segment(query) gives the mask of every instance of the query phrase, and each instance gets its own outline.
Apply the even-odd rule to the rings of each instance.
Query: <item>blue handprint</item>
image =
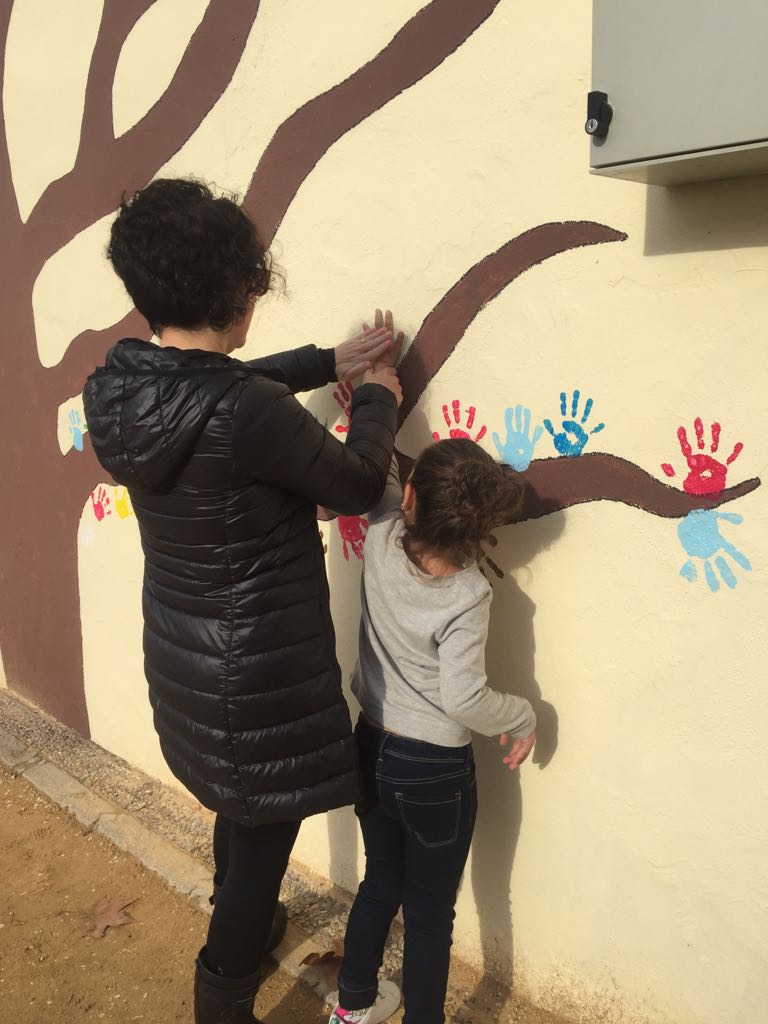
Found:
[[[85,429],[80,414],[77,410],[73,409],[69,413],[69,429],[72,436],[72,443],[74,448],[81,453],[84,449],[84,435]]]
[[[720,582],[711,561],[712,557],[723,582],[732,590],[737,584],[737,577],[723,555],[716,555],[720,551],[724,552],[746,571],[751,570],[751,564],[746,556],[722,536],[718,527],[718,520],[739,524],[743,522],[743,516],[735,513],[719,513],[714,510],[693,510],[679,524],[677,528],[680,540],[687,554],[694,557],[688,559],[681,568],[680,574],[691,583],[698,578],[698,570],[694,558],[703,560],[705,577],[710,590],[716,593],[720,588]]]
[[[580,390],[574,390],[571,405],[571,418],[562,420],[562,430],[556,433],[550,420],[544,419],[544,426],[552,437],[555,448],[562,455],[573,457],[580,456],[590,435],[602,431],[606,425],[601,421],[589,434],[584,427],[591,413],[593,404],[592,398],[587,399],[580,421],[576,421],[580,397]],[[562,418],[567,415],[567,404],[565,391],[560,393],[560,409]]]
[[[503,444],[499,433],[493,433],[493,439],[502,460],[516,470],[521,472],[528,468],[532,459],[534,449],[543,432],[542,426],[536,425],[532,437],[530,433],[531,411],[520,404],[512,408],[508,408],[505,413],[506,427],[506,439]]]

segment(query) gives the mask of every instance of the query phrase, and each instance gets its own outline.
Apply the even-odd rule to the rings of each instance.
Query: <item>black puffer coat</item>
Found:
[[[397,413],[394,395],[379,385],[364,385],[354,393],[347,444],[342,444],[308,414],[292,393],[324,386],[333,376],[333,352],[309,347],[249,363],[201,350],[183,351],[131,339],[119,343],[85,384],[84,401],[91,442],[103,467],[129,490],[140,529],[145,561],[143,596],[145,669],[161,748],[172,771],[204,805],[236,821],[252,825],[301,818],[355,801],[356,773],[350,717],[341,689],[322,545],[316,521],[317,502],[347,514],[363,513],[380,500],[392,454]]]

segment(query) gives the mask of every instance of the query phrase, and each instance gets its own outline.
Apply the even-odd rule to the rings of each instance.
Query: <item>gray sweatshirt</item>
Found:
[[[536,717],[527,699],[497,692],[486,686],[485,655],[492,590],[475,563],[449,577],[431,577],[421,572],[410,560],[403,549],[402,493],[394,459],[383,498],[370,515],[364,554],[359,659],[352,676],[352,688],[367,718],[391,732],[443,746],[461,746],[471,742],[471,730],[490,737],[506,732],[515,737],[527,737],[535,729]]]

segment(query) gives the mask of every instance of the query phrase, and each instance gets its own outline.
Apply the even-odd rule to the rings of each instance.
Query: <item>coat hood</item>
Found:
[[[205,351],[162,348],[152,343],[136,339],[125,339],[108,351],[105,364],[88,377],[83,392],[84,408],[91,442],[99,461],[118,483],[153,491],[168,489],[187,462],[202,432],[225,393],[254,372],[246,365],[225,355]]]

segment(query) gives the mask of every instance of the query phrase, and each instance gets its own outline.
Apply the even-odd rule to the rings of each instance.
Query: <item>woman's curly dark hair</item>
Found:
[[[271,276],[271,257],[259,240],[256,228],[238,204],[229,198],[217,197],[206,183],[188,179],[158,179],[123,200],[112,227],[107,256],[136,306],[156,333],[168,326],[194,329],[209,326],[222,332],[246,314],[250,302],[268,292]]]
[[[405,548],[410,554],[420,550],[438,551],[459,566],[482,556],[481,544],[486,541],[493,529],[511,520],[521,507],[526,484],[523,476],[508,467],[498,463],[476,443],[469,439],[459,438],[439,441],[429,446],[417,459],[410,478],[416,497],[415,522],[405,525]]]

